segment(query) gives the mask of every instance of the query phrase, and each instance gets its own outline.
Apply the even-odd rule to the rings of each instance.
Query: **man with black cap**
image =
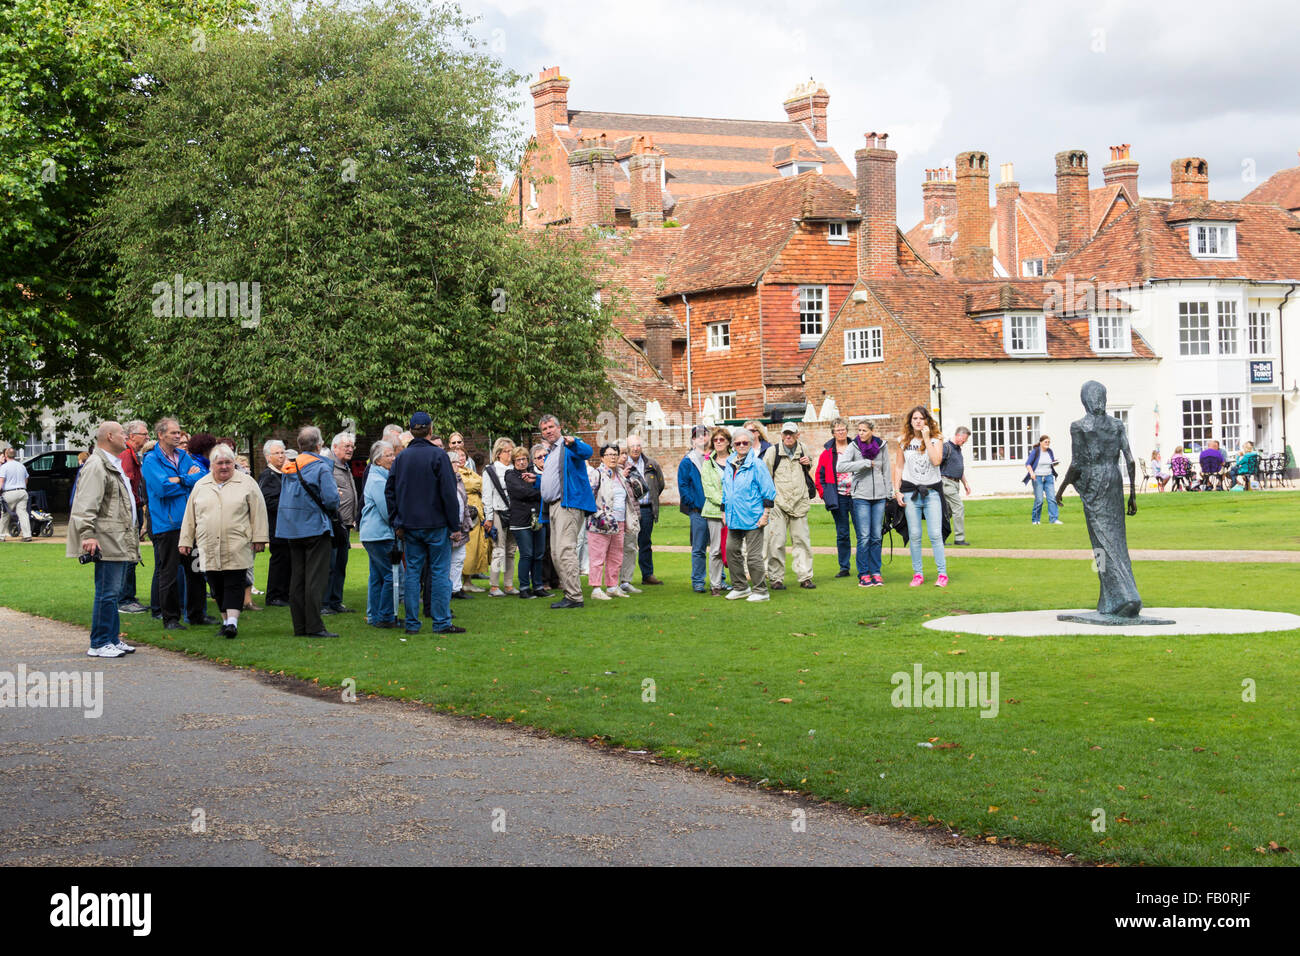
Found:
[[[430,600],[428,610],[434,633],[464,633],[465,629],[452,624],[450,601],[451,532],[459,527],[459,506],[455,476],[448,455],[429,441],[432,422],[427,412],[416,412],[410,419],[411,441],[394,461],[385,491],[390,520],[396,537],[404,542],[406,565],[404,592],[406,611],[406,634],[418,634],[422,626],[419,617],[421,583],[427,565],[430,572]]]

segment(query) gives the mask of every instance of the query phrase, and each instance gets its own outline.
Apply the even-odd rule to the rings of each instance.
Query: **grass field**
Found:
[[[638,596],[568,612],[550,611],[545,602],[479,597],[453,605],[465,636],[409,636],[367,627],[361,614],[326,618],[342,640],[293,639],[286,608],[245,615],[237,641],[222,640],[208,627],[168,633],[146,616],[122,616],[129,639],[336,686],[353,677],[359,692],[416,700],[445,711],[535,726],[560,734],[592,737],[856,807],[932,820],[976,836],[1049,844],[1085,859],[1145,864],[1274,865],[1294,862],[1293,854],[1255,851],[1273,842],[1300,851],[1295,820],[1300,816],[1300,631],[1250,636],[989,638],[931,632],[920,627],[927,616],[996,610],[1091,606],[1097,582],[1087,562],[957,558],[948,591],[908,589],[906,555],[885,568],[887,588],[860,591],[851,579],[832,580],[834,557],[817,557],[818,590],[777,592],[769,603],[754,605],[695,595],[688,589],[689,555],[660,555],[656,561],[667,585]],[[1138,564],[1138,580],[1147,604],[1295,609],[1296,567],[1281,565],[1168,563]],[[62,545],[0,546],[0,605],[87,626],[92,573],[62,555]],[[999,673],[998,716],[986,720],[974,708],[914,709],[891,706],[891,676],[916,664],[927,670]],[[365,552],[352,551],[346,602],[364,608]],[[1256,702],[1243,701],[1243,680],[1256,684]],[[1106,831],[1092,829],[1097,809],[1106,813]],[[105,668],[132,666],[128,660],[101,662]]]
[[[1133,549],[1300,550],[1300,492],[1265,492],[1151,493],[1138,495],[1139,514],[1127,520],[1128,545]],[[966,536],[974,547],[1004,549],[1091,549],[1079,500],[1070,490],[1061,513],[1062,526],[1048,525],[1045,512],[1041,526],[1033,527],[1030,522],[1032,499],[1001,498],[981,499],[966,502]],[[689,525],[674,505],[664,509],[654,537],[655,544],[689,545]],[[835,547],[835,531],[832,516],[818,500],[810,512],[813,545]]]

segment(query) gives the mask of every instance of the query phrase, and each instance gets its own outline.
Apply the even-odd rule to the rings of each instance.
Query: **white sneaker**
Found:
[[[505,593],[499,588],[492,588],[489,593],[489,597],[506,597]]]
[[[616,586],[612,586],[607,589],[607,594],[612,597],[627,598],[631,596],[625,592],[620,588]]]
[[[121,650],[115,645],[107,645],[100,647],[90,647],[87,652],[87,656],[109,658],[116,658],[125,656],[125,652]]]
[[[134,653],[136,649],[135,647],[126,643],[119,638],[116,643],[112,646],[127,654]]]
[[[597,587],[592,589],[591,598],[598,600],[611,600],[610,595],[600,588]]]
[[[1058,519],[1057,520],[1051,521],[1050,524],[1055,525],[1062,525],[1065,523],[1064,522]]]
[[[621,590],[626,594],[638,594],[643,593],[641,589],[635,587],[629,582],[620,584]]]
[[[770,594],[766,591],[756,591],[748,595],[746,599],[749,602],[762,602],[770,600]]]
[[[742,590],[733,588],[726,596],[726,599],[731,600],[736,600],[747,599],[752,593],[750,589],[746,588]]]

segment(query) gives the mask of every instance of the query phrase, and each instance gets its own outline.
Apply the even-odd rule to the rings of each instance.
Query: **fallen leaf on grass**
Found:
[[[779,698],[777,702],[784,703],[791,703],[793,702],[792,698],[784,697],[783,698]]]
[[[966,650],[962,649],[954,649],[947,652],[947,654],[952,655],[962,655],[966,654]]]

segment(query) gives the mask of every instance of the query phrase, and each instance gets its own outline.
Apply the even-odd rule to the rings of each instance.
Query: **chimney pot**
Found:
[[[554,126],[568,126],[567,94],[571,81],[560,74],[559,66],[543,69],[539,74],[538,80],[529,87],[534,99],[535,129],[540,141],[549,142],[553,135]]]
[[[613,151],[607,147],[604,134],[581,141],[583,146],[568,157],[570,185],[570,222],[576,226],[596,225],[604,227],[613,226],[615,222],[614,201],[614,169],[616,164]]]
[[[808,82],[795,87],[783,104],[789,121],[801,123],[808,127],[815,142],[820,144],[828,142],[828,114],[829,94],[823,85],[810,78]]]
[[[1106,185],[1119,185],[1131,207],[1136,205],[1139,199],[1138,190],[1138,173],[1139,165],[1130,155],[1130,143],[1110,147],[1112,161],[1103,167],[1103,178]]]
[[[1051,260],[1052,269],[1071,253],[1078,250],[1091,239],[1088,156],[1085,150],[1075,148],[1057,153],[1055,158],[1057,189],[1057,221],[1058,243]]]

